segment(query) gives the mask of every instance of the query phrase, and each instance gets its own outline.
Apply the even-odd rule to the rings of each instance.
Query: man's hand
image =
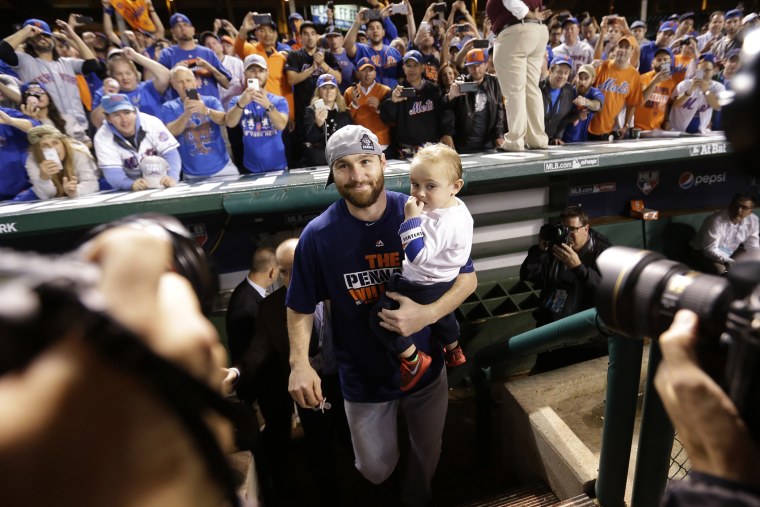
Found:
[[[316,51],[314,55],[313,56],[313,64],[316,70],[317,69],[321,69],[323,63],[325,58],[324,54],[320,51]]]
[[[397,85],[394,89],[391,94],[391,101],[394,103],[402,102],[407,100],[407,98],[401,96],[401,91],[402,93],[403,88],[401,85]]]
[[[408,220],[420,216],[423,210],[424,203],[420,201],[414,196],[410,196],[405,205],[404,210],[405,220]]]
[[[256,25],[253,20],[253,16],[257,14],[254,12],[249,12],[244,18],[239,31],[238,37],[243,38],[251,31],[255,29]]]
[[[137,178],[133,183],[131,187],[132,192],[133,191],[139,191],[148,189],[148,185],[147,181],[143,178]]]
[[[578,96],[573,100],[573,104],[577,106],[578,107],[587,107],[588,103],[587,99],[582,96]]]
[[[378,109],[380,104],[380,100],[376,97],[372,96],[373,97],[368,97],[366,104],[371,107],[377,109]],[[358,95],[357,93],[356,99],[358,100]]]
[[[541,8],[537,8],[536,10],[530,11],[526,14],[525,18],[530,19],[536,19],[540,21],[543,21],[550,17],[552,13],[552,11],[548,9],[542,11]]]
[[[168,176],[163,176],[160,181],[161,185],[162,185],[166,188],[175,186],[177,182],[172,178]]]
[[[290,394],[299,406],[306,408],[312,408],[318,406],[323,398],[321,387],[321,379],[317,373],[307,361],[305,363],[291,367],[288,390]]]
[[[234,390],[239,377],[236,370],[229,368],[223,368],[221,369],[225,376],[221,385],[222,394],[225,396],[229,396]]]
[[[552,247],[552,252],[555,257],[566,266],[571,269],[575,268],[581,265],[580,259],[575,251],[568,245],[563,243]]]
[[[677,313],[671,326],[660,338],[659,342],[663,357],[654,379],[655,386],[695,470],[753,486],[760,484],[760,470],[757,466],[760,455],[760,448],[751,436],[747,427],[730,398],[698,365],[696,352],[698,321],[696,316],[692,311],[682,310]]]
[[[553,145],[558,146],[566,144],[561,139],[555,138],[550,140],[550,144]]]
[[[191,116],[192,114],[196,114],[200,116],[208,116],[208,109],[205,105],[201,100],[194,100],[186,98],[183,105],[184,105],[186,115]]]
[[[656,83],[660,83],[670,78],[672,76],[671,75],[670,71],[662,70],[661,70],[654,76],[653,81]]]
[[[75,40],[77,37],[77,35],[71,25],[70,25],[64,21],[60,20],[56,20],[56,25],[64,34],[69,40]]]
[[[391,299],[399,303],[400,307],[396,310],[382,309],[379,314],[380,319],[379,326],[403,336],[409,336],[419,331],[433,322],[430,312],[427,305],[421,305],[415,302],[411,299],[396,292],[386,292],[385,294]]]

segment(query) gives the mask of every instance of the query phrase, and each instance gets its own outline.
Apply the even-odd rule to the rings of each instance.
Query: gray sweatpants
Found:
[[[397,414],[400,406],[406,420],[411,444],[406,476],[403,483],[402,497],[405,506],[415,507],[428,505],[432,496],[431,481],[437,467],[441,452],[442,437],[448,402],[448,388],[446,371],[442,369],[437,379],[423,389],[393,401],[377,403],[360,403],[345,401],[345,407],[355,455],[355,465],[364,477],[374,484],[380,484],[390,476],[396,467],[399,457],[397,426]]]

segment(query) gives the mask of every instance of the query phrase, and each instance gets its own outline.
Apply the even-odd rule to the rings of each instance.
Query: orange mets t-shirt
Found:
[[[643,130],[655,130],[661,128],[666,116],[667,106],[673,91],[677,84],[672,77],[657,84],[649,99],[636,109],[634,120],[634,127]],[[652,81],[657,72],[653,70],[641,75],[641,84],[642,92]]]
[[[639,72],[633,67],[629,66],[625,69],[616,68],[613,61],[606,60],[601,63],[597,70],[595,85],[605,96],[603,107],[592,119],[588,129],[589,133],[596,135],[601,135],[612,131],[615,124],[615,119],[625,106],[635,107],[640,105],[643,101],[641,82]]]

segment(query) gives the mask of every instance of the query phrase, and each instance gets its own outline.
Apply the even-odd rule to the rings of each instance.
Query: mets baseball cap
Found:
[[[44,21],[34,18],[32,18],[25,21],[23,25],[24,27],[30,25],[34,26],[40,29],[45,35],[52,36],[52,34],[49,24]]]
[[[127,110],[134,111],[134,107],[127,96],[123,94],[113,94],[109,95],[105,95],[102,99],[101,104],[106,114],[112,114],[119,111]]]
[[[317,88],[320,88],[324,86],[331,85],[336,87],[338,86],[336,78],[331,74],[325,73],[320,75],[317,81]]]
[[[403,57],[403,62],[405,63],[409,60],[413,60],[420,64],[423,63],[423,59],[424,59],[422,55],[419,51],[415,50],[410,50],[405,53]]]
[[[658,31],[660,32],[667,31],[671,31],[675,33],[677,28],[677,24],[676,23],[671,21],[668,21],[661,24]]]
[[[695,19],[695,15],[694,12],[689,11],[679,16],[679,22],[683,21],[687,19]]]
[[[482,49],[476,48],[468,51],[465,61],[466,61],[465,66],[479,65],[487,62],[487,56],[486,52]]]
[[[618,42],[616,46],[618,46],[623,42],[627,42],[630,47],[633,48],[637,47],[637,44],[635,39],[636,38],[631,35],[625,35],[627,36],[622,36],[618,41]]]
[[[596,72],[594,67],[590,64],[585,64],[581,66],[580,66],[576,74],[585,73],[590,77],[592,81],[594,80],[596,76]]]
[[[363,126],[357,125],[347,125],[337,131],[328,139],[325,150],[325,154],[328,165],[330,168],[330,173],[327,180],[326,187],[333,183],[334,179],[332,169],[333,163],[340,158],[351,155],[362,154],[367,154],[382,155],[383,151],[375,134]]]
[[[725,16],[725,20],[737,17],[742,17],[743,15],[743,11],[738,9],[733,9],[726,12]]]
[[[246,70],[251,66],[255,65],[267,70],[268,70],[268,65],[266,59],[260,55],[256,54],[250,54],[245,58],[244,63],[244,70]]]
[[[647,27],[646,23],[640,20],[638,20],[633,22],[630,28],[632,29],[641,28],[639,27],[645,28]]]
[[[186,24],[192,25],[191,21],[190,20],[186,15],[179,13],[174,13],[170,18],[170,27],[172,28],[177,24],[181,22],[184,23],[188,23]]]
[[[21,95],[25,95],[28,91],[31,94],[37,94],[41,92],[47,93],[47,89],[43,84],[38,81],[33,81],[26,82],[21,85],[20,90]]]
[[[573,64],[571,59],[567,57],[562,55],[558,55],[553,58],[551,62],[550,67],[563,64],[569,66],[572,70]]]
[[[698,60],[699,62],[706,61],[711,63],[715,66],[715,57],[713,54],[708,52],[703,54],[699,56]]]
[[[377,67],[372,61],[369,57],[363,57],[357,62],[356,66],[357,70],[361,70],[365,67],[367,66],[371,66],[376,69],[377,69]]]
[[[673,53],[671,49],[667,47],[661,47],[663,48],[658,48],[654,51],[653,56],[654,57],[658,57],[656,56],[660,53],[665,53],[669,55],[670,57],[671,63],[675,63],[675,58]]]
[[[569,17],[562,21],[561,26],[563,28],[568,24],[574,24],[580,26],[580,24],[577,18],[575,17]]]

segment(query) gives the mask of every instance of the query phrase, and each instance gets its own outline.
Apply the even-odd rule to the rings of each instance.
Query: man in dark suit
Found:
[[[267,481],[271,481],[274,505],[288,505],[294,490],[289,484],[287,456],[289,451],[293,402],[288,391],[289,367],[289,345],[285,299],[292,269],[297,239],[293,238],[282,242],[276,249],[276,259],[282,286],[259,303],[259,314],[250,343],[242,358],[229,369],[224,388],[228,392],[233,385],[239,397],[245,400],[257,400],[266,423],[261,440],[267,465]],[[323,393],[329,402],[324,411],[299,408],[299,416],[304,429],[306,462],[321,491],[321,505],[341,505],[338,492],[333,435],[337,432],[347,438],[348,430],[338,378],[328,310],[321,305],[321,311],[315,312],[314,334],[310,348],[310,359],[321,376]]]
[[[247,276],[235,289],[229,301],[226,316],[226,331],[231,363],[235,364],[241,359],[250,342],[253,335],[254,325],[259,312],[259,303],[264,299],[267,288],[277,279],[278,271],[274,248],[259,248],[253,254],[250,272]]]

